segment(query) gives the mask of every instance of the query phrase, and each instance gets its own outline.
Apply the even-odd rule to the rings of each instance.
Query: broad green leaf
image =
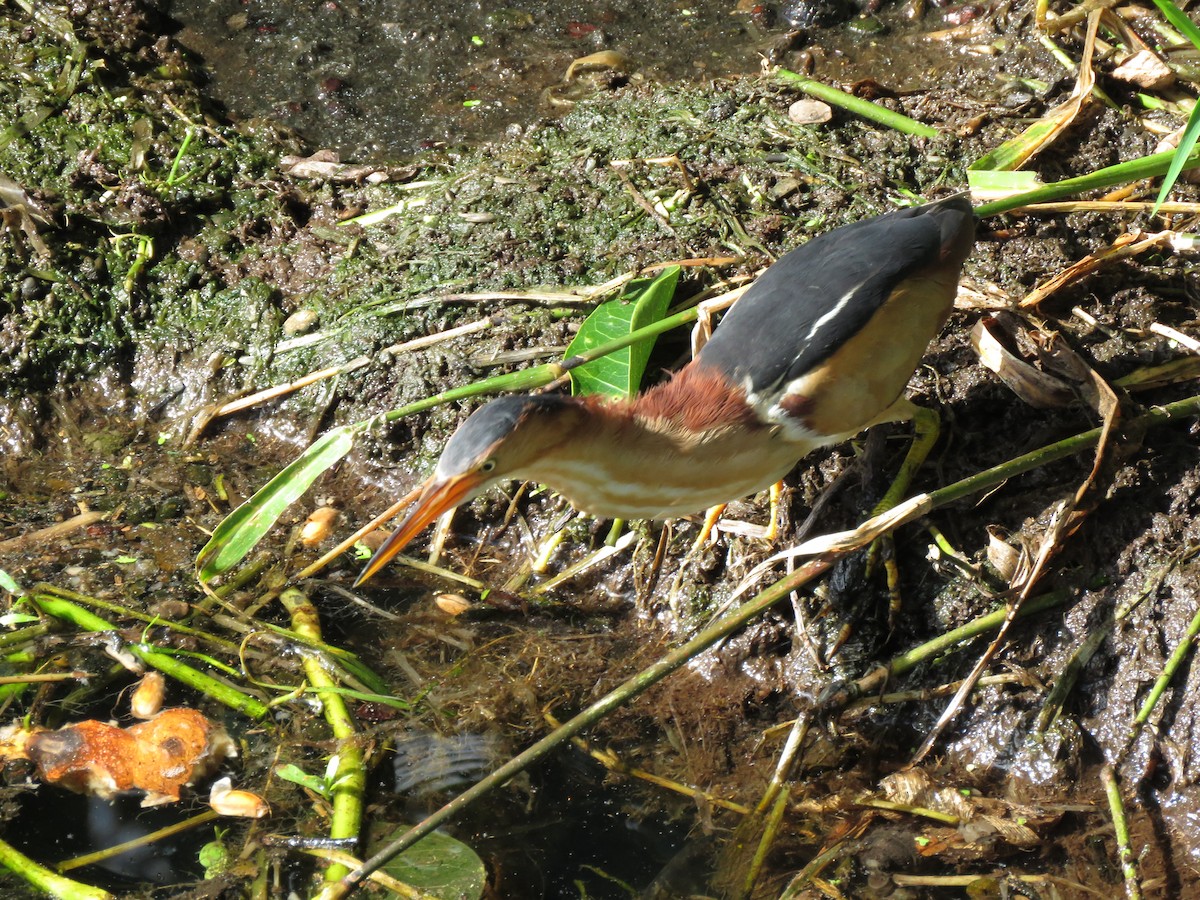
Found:
[[[287,507],[308,490],[315,480],[349,452],[356,438],[369,424],[369,420],[333,429],[318,439],[299,456],[221,522],[197,557],[200,580],[206,581],[229,570],[243,559],[277,521]]]
[[[382,870],[395,879],[443,900],[476,900],[483,896],[487,875],[485,865],[471,847],[443,833],[434,831],[385,865]]]
[[[640,279],[630,282],[620,297],[602,304],[587,318],[565,353],[567,358],[580,354],[660,320],[671,302],[681,267],[673,266],[666,269],[655,279]],[[631,397],[636,394],[654,345],[654,339],[647,339],[571,370],[573,392],[577,394],[597,393],[620,397]]]
[[[275,767],[275,773],[277,777],[300,786],[324,797],[328,797],[329,785],[323,777],[307,773],[294,764],[289,763]]]

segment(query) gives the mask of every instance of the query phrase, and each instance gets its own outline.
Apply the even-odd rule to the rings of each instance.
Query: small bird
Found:
[[[783,478],[799,460],[815,449],[843,441],[876,423],[911,420],[918,411],[902,394],[906,384],[952,309],[961,269],[974,241],[975,219],[969,200],[962,193],[933,203],[898,210],[824,233],[780,258],[738,300],[694,359],[673,377],[630,400],[558,394],[512,395],[492,400],[474,412],[452,436],[408,516],[375,553],[354,584],[366,582],[434,519],[506,479],[528,480],[552,486],[581,511],[604,518],[655,519],[686,515],[757,492]]]

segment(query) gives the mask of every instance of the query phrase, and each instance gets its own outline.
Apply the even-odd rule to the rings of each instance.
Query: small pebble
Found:
[[[789,106],[788,113],[789,120],[796,124],[816,124],[828,122],[832,117],[832,111],[829,105],[821,101],[810,98],[805,98],[796,101]]]
[[[300,309],[288,316],[283,325],[283,332],[290,336],[298,335],[306,333],[312,329],[318,320],[318,313],[310,309]]]

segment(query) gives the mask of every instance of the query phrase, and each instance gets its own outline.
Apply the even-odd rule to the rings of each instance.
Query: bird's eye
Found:
[[[482,473],[489,473],[496,468],[496,460],[493,458],[489,458],[480,465],[479,470]]]

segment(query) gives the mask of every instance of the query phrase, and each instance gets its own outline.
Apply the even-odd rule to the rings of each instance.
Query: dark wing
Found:
[[[767,405],[787,384],[815,368],[864,326],[897,285],[909,275],[939,262],[967,234],[973,234],[973,210],[963,194],[937,202],[896,211],[830,231],[791,251],[769,268],[731,309],[697,357],[697,366],[716,367],[735,384],[745,387],[750,398]]]

